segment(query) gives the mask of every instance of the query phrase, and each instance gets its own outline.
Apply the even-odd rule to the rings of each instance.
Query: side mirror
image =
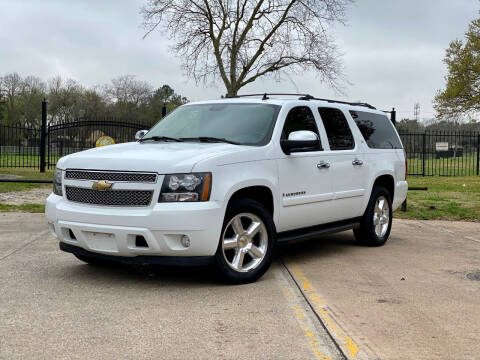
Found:
[[[293,152],[298,152],[311,151],[322,150],[320,144],[317,134],[312,131],[303,130],[299,131],[295,131],[290,133],[287,140],[283,138],[280,143],[282,149],[285,154],[289,155]]]
[[[135,140],[137,141],[144,137],[148,132],[150,130],[140,130],[136,132],[135,136]]]

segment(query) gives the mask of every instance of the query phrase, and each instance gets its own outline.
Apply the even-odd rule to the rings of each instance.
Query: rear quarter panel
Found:
[[[394,210],[402,203],[406,196],[406,192],[402,189],[406,186],[405,177],[405,163],[403,149],[368,149],[366,155],[367,159],[371,165],[371,176],[369,180],[369,187],[370,191],[369,196],[365,198],[364,211],[367,207],[371,192],[376,179],[383,175],[389,175],[393,177],[395,190],[394,197],[392,200],[394,206]]]

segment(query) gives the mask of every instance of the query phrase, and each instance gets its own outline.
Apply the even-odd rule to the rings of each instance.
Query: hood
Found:
[[[249,147],[223,143],[173,142],[157,142],[139,143],[135,142],[115,145],[111,145],[87,150],[69,155],[59,160],[58,166],[63,169],[70,168],[100,170],[148,171],[153,171],[161,174],[174,173],[190,172],[196,163],[211,157],[219,156],[248,149]]]

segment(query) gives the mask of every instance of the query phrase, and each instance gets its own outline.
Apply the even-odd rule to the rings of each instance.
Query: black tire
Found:
[[[388,239],[392,225],[392,203],[391,196],[387,189],[381,186],[374,187],[366,210],[362,218],[360,228],[354,229],[354,234],[357,241],[361,244],[367,246],[383,246]],[[375,231],[374,218],[377,200],[381,199],[382,197],[387,201],[388,207],[388,226],[385,233],[380,237]]]
[[[223,225],[215,258],[215,265],[222,281],[231,284],[242,284],[254,282],[262,276],[267,270],[271,264],[274,255],[276,244],[276,232],[274,223],[271,214],[267,211],[263,205],[256,201],[249,199],[243,199],[232,202],[227,209]],[[227,237],[227,231],[232,231],[233,229],[229,224],[233,218],[240,214],[252,214],[262,221],[264,226],[256,235],[252,237],[252,244],[259,243],[263,239],[262,243],[266,244],[266,249],[262,258],[254,268],[245,272],[236,271],[232,266],[227,259],[227,253],[228,251],[232,251],[235,257],[239,250],[240,242],[237,243],[236,247],[229,250],[228,249],[224,256],[223,241],[224,233]],[[248,251],[244,254],[247,265],[255,261]],[[227,224],[230,227],[226,230]]]
[[[74,254],[75,257],[80,260],[90,265],[98,267],[115,267],[120,265],[120,263],[118,262],[107,260],[102,259],[94,257],[92,257],[84,255]]]

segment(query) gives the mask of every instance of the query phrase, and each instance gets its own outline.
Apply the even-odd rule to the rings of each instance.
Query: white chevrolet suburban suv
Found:
[[[321,234],[352,229],[357,240],[362,244],[373,246],[383,245],[389,237],[392,224],[392,212],[405,200],[408,188],[406,180],[406,160],[401,141],[394,127],[384,113],[367,104],[317,99],[309,95],[279,97],[266,94],[262,97],[240,97],[192,103],[181,106],[159,122],[135,142],[106,146],[69,155],[60,159],[55,170],[53,192],[46,201],[46,215],[51,232],[59,239],[61,249],[90,264],[102,264],[114,262],[188,265],[215,264],[222,278],[232,283],[242,283],[254,281],[264,274],[271,262],[277,244],[286,241],[313,238]]]

